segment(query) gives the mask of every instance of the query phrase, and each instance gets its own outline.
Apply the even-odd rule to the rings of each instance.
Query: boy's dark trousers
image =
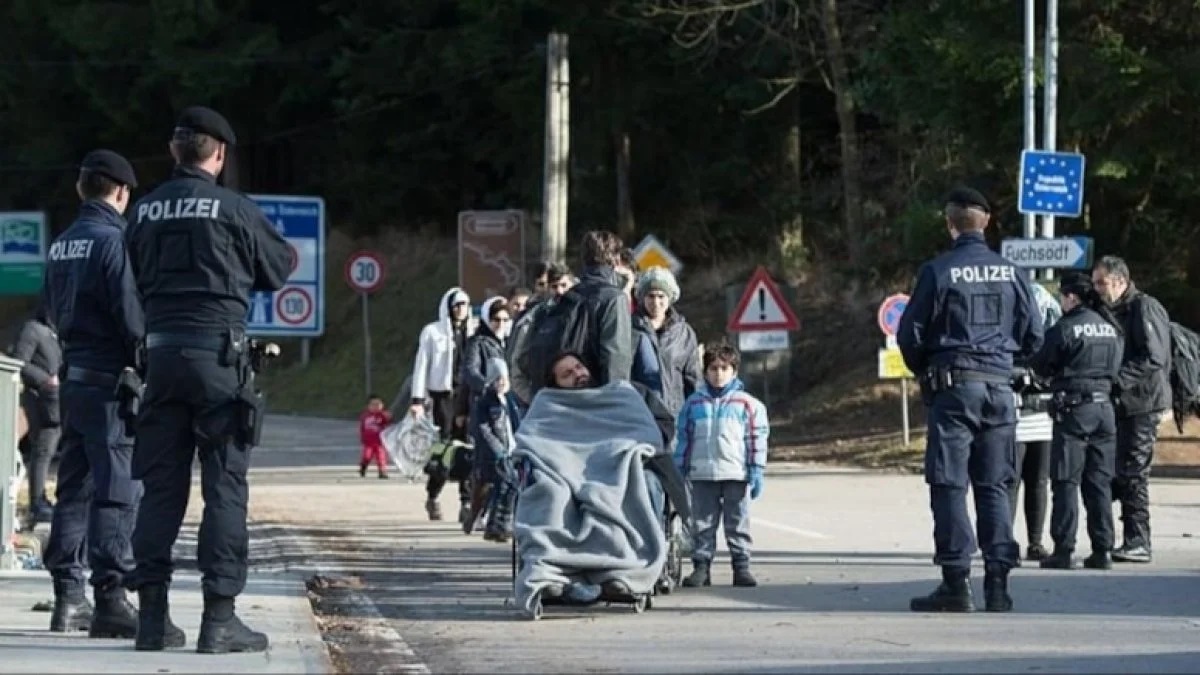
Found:
[[[752,543],[749,514],[751,500],[749,482],[736,480],[716,481],[692,480],[692,513],[696,522],[694,537],[692,559],[695,565],[710,566],[716,551],[716,538],[718,527],[723,523],[732,564],[735,569],[744,569],[749,567]]]

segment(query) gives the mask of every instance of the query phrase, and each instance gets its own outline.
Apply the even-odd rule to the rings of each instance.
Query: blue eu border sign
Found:
[[[1083,209],[1085,157],[1081,154],[1025,150],[1021,155],[1020,195],[1017,207],[1020,213],[1050,216],[1079,217]]]
[[[315,196],[260,195],[249,194],[250,198],[255,201],[289,244],[292,255],[291,272],[284,287],[274,293],[258,292],[252,294],[247,327],[249,335],[256,336],[300,337],[305,338],[322,336],[324,331],[325,275],[325,204],[323,198]]]

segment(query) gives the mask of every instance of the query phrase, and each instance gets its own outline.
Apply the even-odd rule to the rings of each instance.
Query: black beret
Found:
[[[203,133],[230,145],[236,145],[236,137],[232,128],[224,117],[219,113],[209,108],[201,106],[193,106],[184,110],[176,125],[176,131],[187,130],[197,133]]]
[[[134,171],[130,163],[118,153],[105,149],[99,149],[88,153],[81,162],[80,169],[101,174],[120,184],[129,186],[131,188],[138,187]]]
[[[950,191],[945,200],[945,204],[954,204],[966,208],[975,207],[981,209],[986,213],[990,213],[990,206],[984,196],[976,190],[965,186],[959,186]]]
[[[1063,276],[1059,285],[1060,294],[1071,294],[1081,298],[1086,298],[1093,291],[1093,283],[1091,277],[1085,273],[1073,272]]]

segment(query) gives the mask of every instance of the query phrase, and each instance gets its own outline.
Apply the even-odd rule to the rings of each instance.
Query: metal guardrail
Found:
[[[20,374],[23,362],[0,355],[0,569],[7,570],[17,568],[19,564],[14,545],[14,534],[16,527],[16,510],[19,487],[17,425],[21,385]]]

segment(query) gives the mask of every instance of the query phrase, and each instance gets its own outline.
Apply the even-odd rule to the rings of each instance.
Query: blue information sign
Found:
[[[287,241],[292,251],[292,270],[284,287],[272,293],[258,292],[252,294],[247,328],[250,336],[318,337],[324,333],[325,249],[325,206],[323,198],[315,196],[251,195],[254,200]]]

